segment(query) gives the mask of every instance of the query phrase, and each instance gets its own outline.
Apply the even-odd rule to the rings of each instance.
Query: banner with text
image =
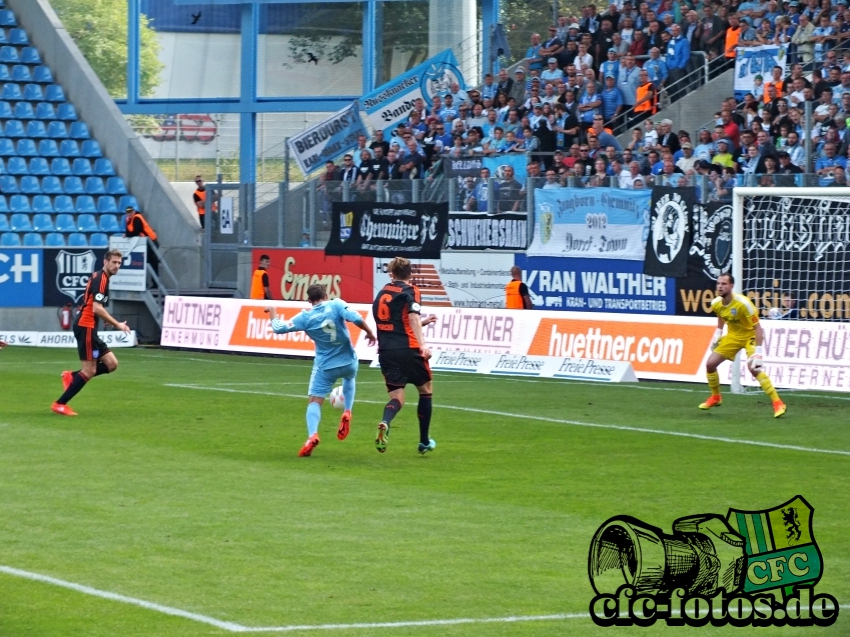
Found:
[[[109,282],[110,290],[131,291],[145,291],[147,287],[146,259],[147,255],[147,239],[143,237],[134,237],[130,238],[120,237],[110,237],[109,242],[110,249],[116,249],[121,251],[123,256],[121,267],[115,275],[111,277]]]
[[[672,188],[660,186],[652,188],[651,209],[648,238],[646,244],[644,266],[644,273],[654,276],[677,277],[687,277],[689,251],[692,240],[692,219],[696,202],[696,194],[694,188]]]
[[[359,136],[368,136],[365,126],[361,120],[357,101],[335,113],[325,120],[289,138],[289,147],[292,155],[305,175],[323,167],[327,161],[331,161],[356,146]]]
[[[371,303],[374,297],[373,284],[373,259],[369,257],[345,256],[327,256],[321,249],[253,249],[252,254],[252,271],[256,271],[261,255],[270,257],[270,265],[267,271],[272,298],[276,300],[295,301],[307,301],[307,287],[317,283],[325,285],[329,298],[341,298],[350,303]]]
[[[10,331],[6,332],[0,331],[0,340],[12,346],[63,348],[73,348],[77,346],[76,339],[72,331],[45,332],[29,331]],[[123,331],[111,330],[101,330],[97,334],[109,348],[123,348],[134,347],[137,343],[135,330],[126,335]]]
[[[452,83],[457,83],[461,90],[465,90],[465,83],[457,61],[451,49],[447,49],[442,52],[362,97],[359,105],[365,112],[368,123],[374,129],[389,131],[408,119],[417,99],[422,99],[427,107],[431,106],[433,97],[437,95],[442,96],[450,92]]]
[[[711,202],[703,206],[696,204],[692,218],[693,240],[690,248],[686,277],[676,279],[676,315],[715,316],[710,310],[710,305],[715,296],[716,281],[720,274],[731,271],[732,249],[732,204],[720,202]]]
[[[550,257],[529,257],[524,254],[515,254],[515,262],[523,271],[523,280],[528,287],[535,308],[580,311],[637,313],[642,314],[673,314],[675,304],[675,278],[654,277],[643,274],[643,265],[640,261],[608,259],[604,260]]]
[[[43,303],[43,252],[39,249],[11,248],[2,248],[0,252],[0,307],[41,307]]]
[[[579,188],[535,189],[535,210],[534,237],[528,252],[528,256],[571,257],[643,260],[645,256],[645,243],[647,235],[651,192],[604,188],[587,189]]]
[[[332,212],[332,227],[329,240],[325,250],[325,255],[384,256],[434,259],[439,258],[448,226],[448,203],[416,203],[404,204],[361,202],[334,202]]]
[[[487,215],[479,213],[450,213],[448,223],[448,240],[446,249],[463,250],[525,250],[528,245],[528,217],[526,213],[517,214],[507,213],[495,215]]]
[[[771,45],[736,47],[734,86],[736,101],[742,101],[745,95],[753,91],[755,76],[760,75],[766,80],[771,77],[772,69],[777,66],[782,69],[782,78],[786,77],[787,56],[787,45],[781,45],[769,44]]]

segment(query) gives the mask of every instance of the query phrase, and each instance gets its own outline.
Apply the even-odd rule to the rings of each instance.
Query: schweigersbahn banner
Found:
[[[359,115],[359,108],[356,101],[349,106],[335,113],[327,119],[295,136],[289,138],[289,145],[290,151],[304,173],[308,174],[319,168],[324,166],[325,162],[334,159],[345,152],[355,147],[359,136],[368,134]]]
[[[571,257],[643,260],[645,256],[645,244],[648,226],[651,191],[636,191],[602,188],[597,189],[559,188],[559,189],[535,189],[535,223],[534,238],[528,250],[528,256]]]
[[[325,255],[350,255],[379,257],[390,256],[430,259],[439,258],[448,226],[448,203],[417,203],[403,204],[360,202],[334,202],[330,237],[325,250]]]
[[[525,250],[528,245],[528,219],[527,214],[512,214],[508,213],[492,216],[481,214],[450,213],[448,223],[448,238],[447,249],[462,250]]]
[[[741,47],[736,48],[734,87],[736,99],[741,100],[745,95],[753,90],[755,75],[761,75],[766,79],[770,77],[773,67],[778,66],[782,68],[782,77],[786,77],[787,53],[787,45],[764,45],[763,46]]]
[[[365,112],[369,125],[375,129],[387,130],[393,128],[399,123],[407,119],[416,99],[422,98],[429,107],[435,94],[441,96],[450,92],[452,83],[458,83],[461,90],[465,89],[464,78],[458,67],[458,63],[450,48],[442,52],[362,97],[359,104]]]
[[[425,306],[424,313],[436,315],[436,322],[423,328],[425,339],[433,349],[524,356],[552,356],[566,358],[630,362],[638,378],[704,382],[704,364],[717,321],[710,318],[635,316],[620,314],[567,313],[556,311],[520,311],[503,309],[436,307]],[[303,333],[277,335],[272,332],[269,320],[263,309],[269,302],[248,300],[168,296],[165,302],[161,346],[218,351],[245,352],[313,357],[313,342]],[[378,354],[357,328],[349,326],[360,360],[373,361]],[[308,303],[271,302],[288,320],[306,307]],[[372,325],[371,304],[350,304]]]

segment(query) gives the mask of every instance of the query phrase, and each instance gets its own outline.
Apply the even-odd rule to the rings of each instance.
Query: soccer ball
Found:
[[[344,409],[345,403],[342,386],[337,386],[333,388],[330,394],[329,399],[330,404],[335,408],[340,410]]]

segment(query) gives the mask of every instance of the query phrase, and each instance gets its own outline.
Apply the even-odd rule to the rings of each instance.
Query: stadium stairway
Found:
[[[175,282],[163,276],[163,284],[172,288],[201,288],[201,237],[199,225],[140,143],[116,105],[70,37],[47,0],[0,0],[0,246],[107,247],[110,235],[123,233],[123,209],[130,204],[142,211],[158,233],[164,259],[172,272],[178,273]],[[154,294],[113,293],[113,299],[134,305],[130,314],[141,318],[140,303],[148,310],[146,318],[158,323],[161,316],[161,290]],[[145,332],[158,332],[158,326],[149,325]]]

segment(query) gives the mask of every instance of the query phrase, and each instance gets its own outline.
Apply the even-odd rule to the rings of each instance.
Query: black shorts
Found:
[[[389,392],[410,384],[419,387],[432,380],[432,374],[428,363],[418,349],[392,349],[379,352],[379,362],[381,371]]]
[[[111,351],[99,337],[96,330],[97,329],[74,325],[73,332],[76,339],[79,358],[82,361],[97,360]]]

